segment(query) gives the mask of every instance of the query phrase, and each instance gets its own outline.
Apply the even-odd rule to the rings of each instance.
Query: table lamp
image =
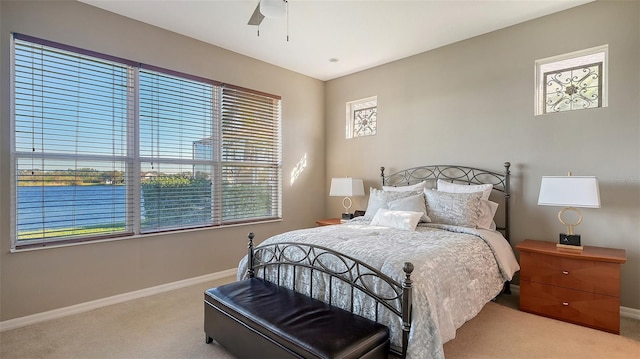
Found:
[[[582,249],[580,235],[574,233],[574,228],[582,222],[582,212],[577,208],[600,208],[600,202],[598,180],[596,176],[572,176],[570,172],[568,176],[543,176],[541,183],[538,202],[538,205],[542,205],[564,207],[558,214],[558,219],[562,224],[567,226],[567,232],[559,235],[558,247],[573,246],[578,249]],[[576,212],[578,216],[576,223],[567,223],[563,218],[563,214],[570,210]]]
[[[347,177],[343,178],[332,178],[330,192],[330,196],[339,196],[343,197],[343,206],[345,211],[342,215],[341,219],[353,219],[353,214],[349,212],[352,205],[351,196],[364,196],[364,189],[363,180]]]

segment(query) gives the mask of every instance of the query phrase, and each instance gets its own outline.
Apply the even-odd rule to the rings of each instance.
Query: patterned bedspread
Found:
[[[371,226],[365,220],[355,220],[346,224],[305,229],[288,232],[270,238],[263,243],[286,242],[296,242],[311,243],[327,247],[359,259],[371,265],[399,282],[403,279],[403,262],[412,262],[415,268],[412,275],[413,285],[413,306],[412,323],[407,358],[444,358],[443,344],[455,337],[456,329],[479,313],[485,304],[500,293],[506,280],[511,279],[513,270],[502,264],[483,232],[468,228],[447,226],[421,225],[413,232],[383,227]],[[392,343],[399,346],[401,337],[400,320],[390,315],[382,315],[377,320],[390,327]],[[238,278],[245,277],[247,257],[239,263]],[[374,312],[363,305],[360,315],[375,319]],[[333,305],[346,306],[346,299],[335,298]],[[297,281],[309,280],[307,276],[297,276]]]

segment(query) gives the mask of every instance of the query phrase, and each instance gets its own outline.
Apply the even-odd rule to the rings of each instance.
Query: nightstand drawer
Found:
[[[595,293],[612,296],[619,296],[620,288],[620,277],[619,264],[592,260],[585,260],[554,256],[530,252],[521,252],[520,258],[521,268],[520,278],[527,281],[558,286]]]
[[[520,287],[520,309],[525,311],[598,329],[619,334],[620,318],[619,313],[620,307],[619,298],[559,287],[521,280]]]

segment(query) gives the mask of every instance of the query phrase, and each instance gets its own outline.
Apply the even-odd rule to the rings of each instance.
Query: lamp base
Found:
[[[556,246],[558,250],[564,250],[569,251],[582,252],[583,248],[583,246],[579,245],[580,246],[572,245],[566,245],[558,243],[557,242]]]
[[[349,220],[354,218],[353,214],[349,213],[342,213],[342,215],[341,219],[345,220]]]
[[[573,246],[581,246],[581,236],[578,234],[567,234],[561,233],[559,236],[559,244]]]

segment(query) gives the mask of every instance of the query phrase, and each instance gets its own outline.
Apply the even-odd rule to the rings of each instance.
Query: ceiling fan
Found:
[[[278,18],[282,17],[288,13],[288,0],[260,0],[249,20],[247,25],[259,26],[265,17],[270,18]]]

